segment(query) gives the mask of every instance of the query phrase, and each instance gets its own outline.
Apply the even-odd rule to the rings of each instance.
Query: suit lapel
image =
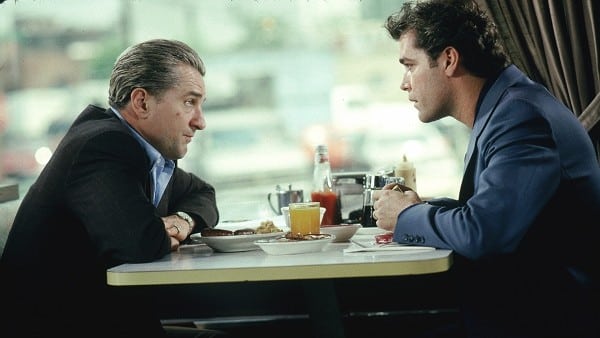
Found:
[[[466,166],[465,164],[465,172],[464,172],[460,188],[459,197],[459,201],[464,204],[474,193],[474,161],[472,158]]]
[[[476,117],[464,160],[464,171],[459,196],[460,201],[465,202],[474,194],[474,186],[476,171],[477,153],[476,149],[478,140],[490,119],[492,114],[501,98],[508,88],[524,78],[523,73],[518,70],[515,66],[510,66],[503,71],[490,88],[486,94],[476,114]]]

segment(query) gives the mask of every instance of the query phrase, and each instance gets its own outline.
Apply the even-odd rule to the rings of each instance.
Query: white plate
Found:
[[[191,239],[197,242],[206,244],[216,251],[223,252],[235,252],[256,250],[260,248],[253,243],[258,240],[265,240],[283,236],[285,232],[275,232],[273,233],[247,235],[216,236],[201,236],[201,234],[197,233],[190,235]]]
[[[358,229],[363,226],[360,224],[345,224],[347,225],[327,226],[321,226],[320,231],[321,233],[334,235],[337,238],[332,242],[346,242],[355,234]]]
[[[367,236],[365,235],[375,236],[373,235],[383,234],[387,232],[389,232],[385,230],[377,227],[361,227],[361,228],[357,230],[356,235],[360,235],[359,236],[363,235]]]
[[[268,254],[275,255],[284,255],[308,253],[323,251],[324,247],[335,239],[335,235],[324,235],[326,238],[311,240],[288,240],[284,238],[265,240],[258,240],[253,242]]]
[[[249,228],[255,229],[260,226],[261,223],[265,221],[273,221],[274,225],[281,229],[285,232],[286,225],[282,215],[277,215],[259,219],[247,220],[226,220],[221,222],[214,227],[218,229],[223,229],[233,231],[240,229],[244,229]]]

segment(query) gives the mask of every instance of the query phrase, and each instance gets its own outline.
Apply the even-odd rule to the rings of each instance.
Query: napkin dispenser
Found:
[[[332,173],[332,185],[338,196],[338,201],[341,213],[342,221],[344,223],[359,223],[362,215],[363,201],[363,194],[367,172],[339,172],[337,173]]]

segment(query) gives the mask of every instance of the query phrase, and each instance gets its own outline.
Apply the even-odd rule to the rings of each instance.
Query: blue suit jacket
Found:
[[[563,331],[573,338],[579,332],[590,332],[589,325],[598,315],[587,302],[592,298],[589,289],[597,275],[598,263],[592,260],[598,239],[594,235],[600,225],[600,168],[589,136],[572,112],[559,102],[542,86],[533,82],[514,66],[510,66],[499,75],[480,102],[465,159],[465,168],[459,199],[438,199],[408,208],[399,215],[394,235],[395,241],[451,249],[459,255],[455,270],[463,291],[460,295],[467,318],[467,324],[474,336],[544,336],[544,331],[553,337]]]

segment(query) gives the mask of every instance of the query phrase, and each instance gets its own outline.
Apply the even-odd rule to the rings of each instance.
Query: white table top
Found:
[[[343,249],[350,243],[329,243],[322,252],[287,255],[270,255],[260,250],[240,252],[207,254],[190,252],[174,252],[155,262],[138,264],[124,264],[107,270],[107,281],[109,285],[118,286],[229,282],[287,280],[302,279],[339,278],[392,276],[436,273],[448,270],[452,264],[452,250],[437,250],[422,252],[376,252],[344,253]]]

